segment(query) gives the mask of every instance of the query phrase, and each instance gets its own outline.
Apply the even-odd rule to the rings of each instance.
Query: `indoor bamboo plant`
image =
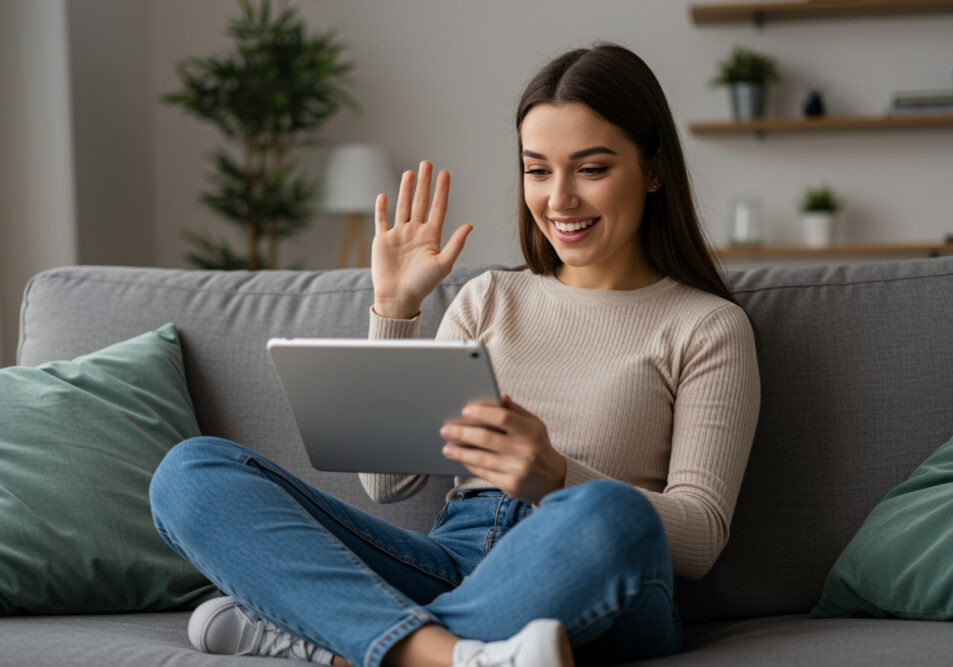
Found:
[[[176,68],[183,88],[161,98],[218,128],[229,146],[216,149],[209,157],[213,170],[209,178],[212,188],[201,195],[201,202],[242,229],[246,244],[244,252],[233,250],[227,242],[190,231],[184,233],[192,248],[186,259],[199,268],[236,269],[278,268],[278,239],[301,232],[309,225],[317,186],[312,181],[298,174],[291,158],[294,148],[314,142],[317,129],[343,107],[356,109],[356,103],[348,91],[353,64],[342,59],[344,47],[332,32],[311,36],[295,8],[273,13],[270,0],[255,5],[249,0],[239,0],[241,15],[230,22],[227,33],[235,45],[226,55],[184,59]]]

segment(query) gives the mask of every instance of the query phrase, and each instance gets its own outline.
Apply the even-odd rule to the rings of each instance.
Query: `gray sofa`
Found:
[[[836,558],[877,501],[953,433],[953,258],[852,265],[766,269],[729,273],[729,282],[759,328],[763,396],[761,417],[727,547],[711,572],[700,581],[678,581],[677,596],[686,627],[684,653],[655,662],[666,665],[948,665],[953,663],[953,625],[937,622],[860,619],[812,620],[807,617]],[[227,273],[94,267],[52,269],[35,277],[27,287],[22,310],[19,362],[25,366],[80,355],[173,321],[181,334],[191,393],[203,432],[237,440],[270,456],[330,492],[409,527],[426,531],[451,482],[437,478],[413,500],[388,506],[373,506],[353,475],[319,473],[310,468],[264,347],[269,336],[364,337],[372,293],[369,271]],[[234,658],[203,655],[190,650],[186,636],[187,613],[0,618],[0,665],[239,665]],[[462,266],[424,303],[422,336],[433,336],[441,314],[462,284],[488,267]],[[245,658],[240,665],[274,665],[273,659]]]

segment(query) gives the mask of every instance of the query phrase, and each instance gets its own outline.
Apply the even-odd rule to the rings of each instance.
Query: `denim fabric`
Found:
[[[672,571],[664,531],[652,505],[634,487],[615,481],[597,481],[552,492],[535,508],[492,489],[460,492],[440,512],[429,535],[406,530],[356,508],[310,486],[252,450],[222,439],[201,437],[175,445],[156,470],[150,491],[154,519],[161,536],[223,591],[288,632],[326,648],[358,666],[377,667],[393,645],[426,623],[438,623],[460,637],[489,641],[509,638],[534,618],[558,618],[564,624],[580,663],[596,665],[673,653],[680,649],[681,627],[673,601]]]

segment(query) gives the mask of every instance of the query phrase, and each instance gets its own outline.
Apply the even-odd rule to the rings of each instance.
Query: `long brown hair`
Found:
[[[653,73],[642,59],[624,47],[605,43],[589,48],[569,51],[546,65],[528,84],[519,103],[516,120],[518,135],[526,114],[538,104],[559,105],[574,102],[582,103],[622,130],[637,147],[644,164],[656,156],[661,168],[663,186],[646,199],[639,235],[644,252],[653,269],[666,276],[737,303],[721,276],[700,230],[683,154],[672,115],[661,87]],[[519,194],[519,227],[522,250],[528,266],[534,273],[551,273],[562,263],[552,246],[537,226],[526,204],[523,181],[520,177]],[[522,140],[520,136],[518,154],[522,154]]]

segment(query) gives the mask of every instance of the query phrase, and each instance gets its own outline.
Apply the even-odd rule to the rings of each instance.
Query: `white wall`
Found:
[[[0,366],[14,363],[18,335],[19,308],[24,286],[31,275],[42,270],[77,261],[71,138],[66,14],[64,0],[3,0],[0,4],[0,165]]]
[[[124,0],[68,0],[70,63],[75,154],[76,206],[79,262],[85,264],[150,265],[154,260],[154,218],[153,127],[156,97],[151,79],[149,7],[147,3]]]
[[[359,117],[343,113],[326,127],[325,136],[336,141],[377,141],[389,149],[397,169],[412,168],[425,157],[454,174],[449,225],[475,224],[462,261],[519,263],[514,220],[517,167],[512,119],[521,88],[542,64],[565,49],[603,39],[619,42],[639,53],[658,74],[680,126],[704,221],[714,242],[724,241],[728,200],[738,194],[754,192],[764,199],[770,242],[797,241],[795,204],[804,185],[827,180],[848,198],[846,240],[937,240],[953,230],[953,130],[932,130],[701,139],[686,132],[689,120],[728,117],[727,92],[706,87],[718,61],[738,42],[778,56],[786,83],[774,90],[771,112],[795,115],[807,84],[823,84],[830,114],[880,114],[894,90],[951,88],[953,15],[770,24],[761,33],[748,26],[696,28],[689,19],[689,0],[602,0],[584,5],[573,0],[399,0],[293,0],[314,30],[336,27],[357,66],[357,94],[365,110]],[[206,229],[227,237],[228,226],[197,203],[207,172],[205,156],[220,141],[216,131],[157,101],[159,94],[178,88],[174,65],[185,57],[222,52],[228,45],[224,26],[238,12],[235,0],[0,0],[0,365],[12,362],[21,290],[30,274],[49,266],[73,262],[184,266],[182,229]],[[332,266],[344,227],[343,219],[320,219],[306,236],[285,247],[283,261],[324,269]],[[322,167],[323,151],[314,148],[299,159],[317,177]]]
[[[522,87],[537,68],[563,50],[599,39],[621,42],[641,55],[659,76],[681,129],[704,220],[714,241],[724,241],[728,200],[739,193],[756,192],[764,199],[770,242],[798,241],[795,204],[805,185],[827,180],[848,199],[846,240],[937,240],[953,229],[953,130],[808,135],[699,139],[686,132],[690,120],[728,117],[727,91],[707,88],[717,62],[738,42],[778,56],[786,83],[774,91],[771,112],[796,115],[807,84],[823,84],[830,114],[879,114],[885,110],[891,91],[910,89],[935,89],[951,87],[953,16],[769,24],[761,33],[748,26],[696,28],[690,21],[687,1],[604,0],[584,5],[572,0],[484,0],[480,2],[444,1],[313,0],[297,2],[313,30],[336,26],[356,64],[363,115],[341,115],[327,126],[325,135],[336,140],[363,140],[383,143],[391,152],[397,169],[412,168],[423,157],[452,172],[450,227],[466,222],[475,224],[462,261],[520,262],[514,225],[516,164],[512,117]],[[160,108],[155,121],[156,262],[163,265],[182,265],[181,228],[185,226],[221,231],[227,227],[196,203],[206,171],[202,158],[217,139],[215,132],[171,108]],[[231,0],[154,0],[152,70],[157,92],[175,88],[174,63],[188,55],[204,55],[225,48],[224,24],[236,12]],[[284,259],[304,259],[310,268],[330,267],[343,230],[343,220],[322,220]],[[302,160],[318,174],[322,155],[316,150]]]

